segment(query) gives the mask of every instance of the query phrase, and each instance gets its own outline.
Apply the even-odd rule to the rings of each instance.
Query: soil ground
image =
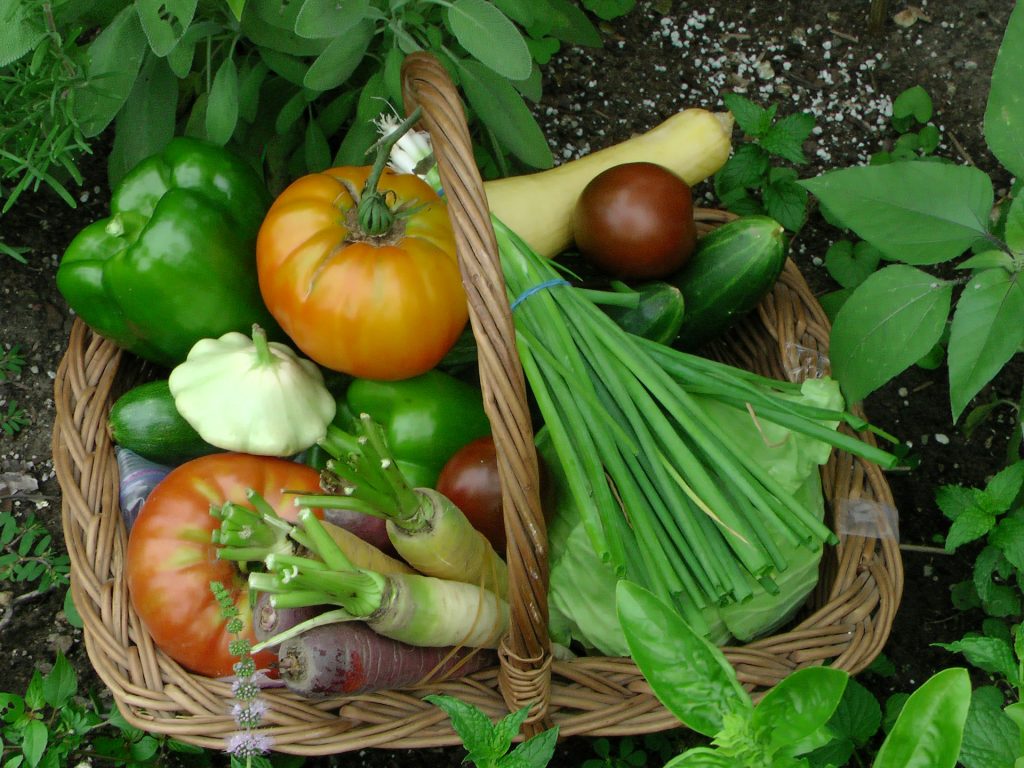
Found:
[[[536,113],[560,160],[596,149],[650,127],[682,107],[696,105],[721,109],[720,93],[733,89],[764,105],[777,104],[780,115],[800,110],[814,113],[819,129],[807,146],[809,164],[800,168],[801,177],[860,163],[895,137],[886,118],[893,98],[909,86],[922,85],[934,99],[937,124],[944,139],[938,153],[992,172],[999,170],[983,143],[982,118],[994,56],[1013,4],[1011,0],[936,1],[912,7],[890,2],[880,35],[868,31],[868,3],[828,0],[815,3],[731,0],[706,4],[644,0],[627,16],[603,25],[607,41],[601,50],[564,50],[545,67],[545,96]],[[948,587],[967,577],[972,552],[949,557],[933,547],[948,526],[934,504],[935,488],[948,483],[978,485],[1002,466],[1013,419],[987,422],[968,439],[951,421],[943,370],[914,369],[867,399],[866,409],[872,420],[910,443],[921,465],[890,477],[899,512],[906,573],[905,595],[886,653],[896,672],[886,677],[866,673],[861,680],[880,697],[914,688],[937,669],[960,661],[930,643],[955,640],[978,625],[981,617],[953,610]],[[60,490],[53,475],[50,446],[53,417],[52,383],[72,319],[54,284],[55,267],[65,246],[83,225],[106,214],[108,201],[103,150],[98,146],[96,154],[81,163],[87,179],[77,193],[80,203],[73,211],[47,192],[24,196],[0,222],[4,241],[28,248],[25,266],[0,256],[0,345],[18,345],[28,363],[21,375],[0,384],[0,408],[17,401],[31,423],[14,437],[0,435],[0,509],[39,516],[59,540]],[[80,633],[62,615],[63,591],[20,602],[19,584],[0,585],[0,689],[21,693],[33,668],[47,670],[59,648],[73,661],[85,688],[100,686],[88,664]],[[817,292],[835,289],[822,263],[824,252],[839,235],[814,213],[794,244],[792,255]],[[307,761],[306,765],[367,766],[457,766],[465,752],[455,748],[411,753],[376,751]],[[577,766],[596,756],[589,739],[570,739],[561,745],[553,765]],[[1022,368],[1014,364],[981,396],[1019,396]],[[39,487],[11,493],[10,481],[30,477]],[[893,18],[898,12],[917,14],[916,23],[903,27]],[[997,191],[1010,180],[993,172]]]

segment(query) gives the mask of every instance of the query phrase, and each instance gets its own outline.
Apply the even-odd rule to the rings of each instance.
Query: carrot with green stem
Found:
[[[263,562],[270,554],[296,554],[296,546],[302,551],[309,551],[309,541],[301,529],[278,516],[273,507],[255,491],[249,490],[246,495],[251,507],[229,502],[220,507],[211,507],[211,514],[220,521],[220,527],[212,532],[213,543],[217,545],[217,559],[235,560],[244,571],[250,562]],[[413,572],[412,568],[405,563],[391,557],[345,528],[324,521],[321,525],[324,531],[356,566],[369,568],[385,573]]]
[[[338,609],[330,610],[260,643],[256,649],[275,645],[314,627],[341,621],[362,621],[379,634],[414,646],[429,647],[472,647],[495,648],[508,628],[509,612],[507,603],[491,591],[468,583],[412,574],[384,574],[355,566],[335,543],[311,510],[304,508],[299,512],[299,523],[313,557],[274,553],[266,558],[267,573],[250,573],[249,584],[254,591],[271,592],[271,605],[281,608],[308,605],[336,605]]]
[[[386,442],[382,429],[366,413],[359,417],[357,448],[344,456],[338,450],[321,476],[321,486],[334,493],[326,495],[299,495],[295,502],[303,506],[346,509],[385,519],[390,540],[401,557],[420,573],[484,587],[503,597],[507,594],[507,566],[484,535],[472,526],[458,507],[444,495],[430,488],[412,488],[400,471]],[[334,446],[329,433],[322,445],[330,452]]]

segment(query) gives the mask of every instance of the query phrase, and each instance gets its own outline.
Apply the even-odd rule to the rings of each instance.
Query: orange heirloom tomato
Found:
[[[397,380],[427,372],[443,358],[466,325],[468,311],[446,205],[430,187],[416,176],[385,170],[376,187],[399,213],[390,231],[376,236],[362,232],[357,215],[358,197],[370,173],[370,167],[340,167],[302,177],[285,189],[271,206],[257,238],[257,263],[260,289],[266,305],[287,334],[304,354],[323,366],[361,378]]]
[[[229,501],[251,507],[245,495],[250,487],[262,495],[281,517],[294,521],[296,510],[291,495],[282,494],[283,489],[313,493],[319,490],[319,472],[309,467],[283,459],[235,453],[218,453],[192,460],[174,469],[152,490],[130,532],[126,558],[126,578],[132,605],[157,647],[189,670],[212,677],[229,676],[237,658],[229,653],[228,644],[233,637],[226,632],[226,624],[209,584],[219,580],[231,594],[245,626],[242,636],[255,644],[247,580],[233,561],[217,559],[211,534],[221,523],[209,513],[211,506],[220,506]],[[277,658],[272,652],[264,651],[253,656],[259,668],[267,668]]]

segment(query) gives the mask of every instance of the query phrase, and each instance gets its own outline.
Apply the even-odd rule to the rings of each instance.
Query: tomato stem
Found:
[[[373,166],[362,191],[358,205],[357,213],[360,228],[366,236],[378,237],[389,232],[393,226],[396,214],[389,201],[389,192],[382,193],[376,188],[390,156],[391,150],[401,137],[421,118],[421,108],[417,107],[396,129],[377,143],[377,154]]]

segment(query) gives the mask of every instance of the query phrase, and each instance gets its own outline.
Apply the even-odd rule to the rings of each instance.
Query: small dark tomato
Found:
[[[506,549],[506,537],[503,518],[501,485],[497,465],[497,454],[492,436],[485,436],[468,443],[460,449],[447,461],[438,478],[436,489],[455,503],[475,528],[485,535],[497,552],[504,557]]]
[[[664,167],[651,162],[632,162],[611,167],[594,177],[583,190],[574,209],[573,226],[576,245],[582,255],[608,275],[625,279],[653,279],[665,277],[681,268],[693,253],[697,239],[691,189],[685,181]]]

